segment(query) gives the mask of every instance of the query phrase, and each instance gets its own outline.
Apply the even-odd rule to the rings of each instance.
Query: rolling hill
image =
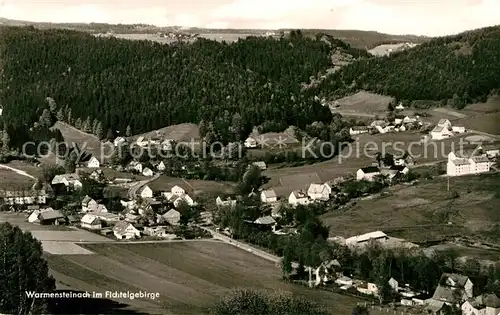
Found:
[[[432,102],[413,102],[417,104],[438,106],[447,104],[460,108],[471,102],[485,101],[489,93],[495,93],[500,87],[500,25],[466,32],[457,35],[437,38],[433,39],[414,48],[383,57],[358,60],[344,67],[334,75],[322,81],[316,92],[324,96],[330,97],[334,95],[342,96],[361,90],[366,90],[395,97],[400,100],[427,100]]]

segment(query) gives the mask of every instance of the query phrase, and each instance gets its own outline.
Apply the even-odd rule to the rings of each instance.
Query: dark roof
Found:
[[[380,169],[377,167],[372,166],[368,167],[361,168],[361,169],[365,174],[368,173],[375,173],[380,172]]]
[[[391,166],[390,170],[403,171],[406,167],[407,166],[399,165],[394,165],[392,166]]]
[[[41,221],[44,220],[50,220],[64,218],[64,216],[61,212],[57,210],[52,210],[54,211],[49,211],[40,213],[39,218]]]
[[[493,308],[500,308],[500,298],[499,298],[494,294],[488,294],[484,297],[483,301],[485,306]]]

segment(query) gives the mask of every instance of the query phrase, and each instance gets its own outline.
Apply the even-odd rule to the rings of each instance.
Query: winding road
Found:
[[[157,174],[156,175],[149,179],[141,181],[139,181],[135,183],[129,188],[128,195],[131,200],[137,199],[137,193],[142,187],[155,180],[159,178],[160,176],[161,175]]]

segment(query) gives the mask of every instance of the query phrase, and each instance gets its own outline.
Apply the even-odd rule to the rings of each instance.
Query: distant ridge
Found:
[[[191,28],[178,26],[161,27],[145,24],[118,24],[96,23],[63,23],[35,22],[5,19],[0,17],[0,25],[13,26],[32,26],[42,29],[56,28],[61,29],[68,29],[93,33],[105,33],[109,31],[120,34],[149,33],[180,31],[187,33],[195,33],[248,34],[262,35],[267,31],[273,31],[277,33],[290,31],[293,29],[279,29],[275,30],[267,29],[212,29],[192,27]],[[413,35],[394,35],[382,33],[374,31],[347,30],[301,29],[304,35],[312,36],[318,33],[325,33],[342,40],[357,48],[370,49],[383,44],[393,44],[409,42],[418,44],[429,41],[429,37]]]

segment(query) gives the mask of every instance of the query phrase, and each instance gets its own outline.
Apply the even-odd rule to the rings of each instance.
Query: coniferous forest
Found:
[[[263,124],[283,126],[293,125],[303,129],[315,122],[330,123],[334,118],[327,107],[320,104],[320,97],[342,96],[363,89],[394,96],[401,100],[433,100],[459,107],[468,102],[484,100],[488,94],[500,87],[500,27],[493,27],[464,33],[459,35],[434,39],[408,51],[396,53],[388,57],[370,57],[366,51],[351,47],[340,40],[324,36],[306,37],[299,31],[291,32],[290,36],[279,39],[252,37],[230,44],[201,39],[191,44],[179,42],[167,45],[154,42],[95,37],[90,34],[67,30],[38,30],[32,27],[6,27],[1,29],[0,48],[2,73],[0,88],[4,122],[8,122],[10,129],[29,126],[43,114],[48,96],[57,103],[57,110],[52,116],[65,121],[83,130],[115,130],[123,133],[136,134],[183,122],[203,123],[224,141],[238,140],[247,135],[254,126]],[[303,85],[332,67],[331,53],[337,49],[354,57],[354,61],[320,83],[304,90]],[[238,135],[237,139],[227,139],[228,130]]]

